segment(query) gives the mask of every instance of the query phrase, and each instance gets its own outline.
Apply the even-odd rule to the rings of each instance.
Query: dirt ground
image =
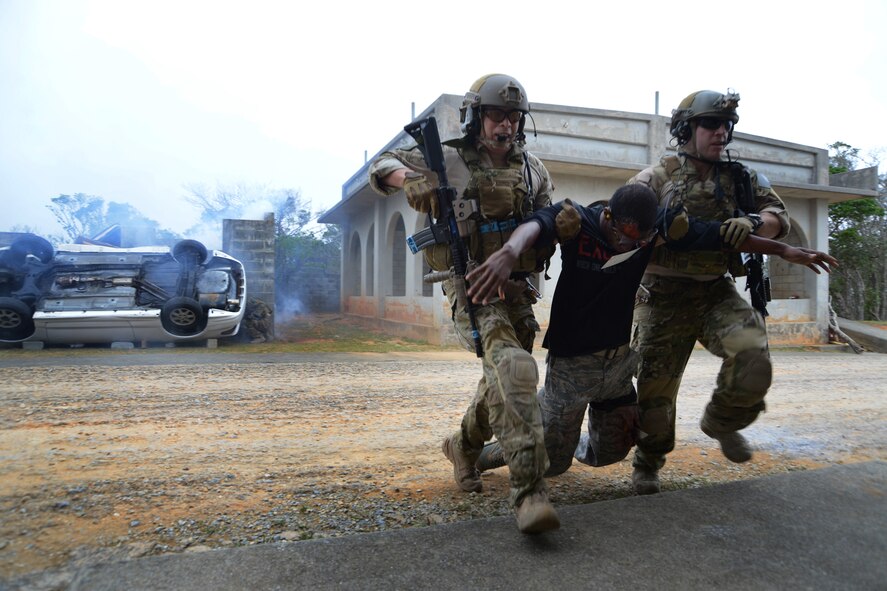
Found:
[[[456,490],[450,465],[440,452],[440,441],[455,428],[480,376],[480,362],[469,353],[453,350],[408,351],[402,342],[391,353],[295,353],[280,343],[213,349],[0,351],[0,580],[34,588],[64,588],[74,568],[91,562],[132,558],[146,555],[345,535],[509,514],[507,468],[485,473],[483,493],[467,495]],[[884,395],[887,355],[859,354],[831,351],[774,351],[775,381],[768,399],[768,412],[746,432],[758,450],[751,463],[732,465],[697,427],[717,371],[719,361],[701,350],[692,357],[679,401],[678,446],[661,474],[666,491],[836,464],[887,458],[883,436],[887,404]],[[597,469],[575,464],[565,475],[550,479],[553,502],[562,505],[596,502],[631,495],[629,461]]]

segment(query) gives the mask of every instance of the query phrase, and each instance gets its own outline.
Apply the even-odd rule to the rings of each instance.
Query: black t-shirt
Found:
[[[609,267],[603,268],[609,259],[619,253],[610,246],[600,227],[600,216],[605,205],[598,203],[588,207],[574,204],[581,217],[580,231],[574,239],[561,243],[560,247],[562,266],[552,301],[549,326],[543,340],[543,346],[556,356],[570,357],[616,347],[629,342],[636,293],[654,248],[655,240],[635,252],[630,258]],[[716,250],[721,248],[717,222],[707,223],[690,218],[689,232],[681,240],[668,242],[668,247],[680,250]],[[527,219],[538,222],[542,230],[536,246],[551,244],[556,240],[555,218],[562,209],[563,202],[539,210]],[[660,209],[656,225],[662,236],[667,235],[667,228],[677,210],[668,212]]]

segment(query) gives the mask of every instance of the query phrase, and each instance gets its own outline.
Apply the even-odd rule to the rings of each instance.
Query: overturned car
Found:
[[[22,234],[8,247],[0,248],[0,342],[36,341],[61,344],[79,344],[121,342],[169,342],[217,338],[235,335],[243,318],[246,304],[246,283],[244,269],[240,261],[220,251],[210,251],[199,241],[183,240],[171,247],[122,248],[89,244],[62,245],[57,250],[44,238],[31,234]]]

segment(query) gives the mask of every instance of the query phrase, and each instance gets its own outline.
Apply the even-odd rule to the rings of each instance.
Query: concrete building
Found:
[[[428,270],[421,255],[412,255],[404,239],[427,226],[427,217],[410,209],[402,193],[386,198],[375,193],[368,185],[366,164],[343,185],[342,200],[319,219],[323,222],[342,226],[341,309],[344,314],[369,319],[388,332],[438,343],[454,341],[449,310],[439,284],[427,285],[421,279]],[[544,161],[556,186],[554,201],[568,198],[583,205],[607,198],[633,175],[676,149],[669,144],[669,117],[656,115],[533,103],[526,127],[528,149]],[[788,208],[793,227],[786,243],[828,251],[828,203],[875,196],[874,186],[861,190],[829,181],[828,150],[736,132],[730,150],[739,160],[767,176]],[[806,269],[771,257],[769,266],[773,300],[768,307],[771,344],[817,344],[826,342],[828,322],[828,274],[818,275]],[[462,96],[442,95],[418,117],[436,116],[442,140],[459,136],[459,112]],[[544,297],[536,306],[537,317],[544,330],[548,321],[550,300],[560,269],[559,251],[553,258],[548,281],[539,276],[537,284]],[[413,143],[411,138],[402,131],[378,152]]]

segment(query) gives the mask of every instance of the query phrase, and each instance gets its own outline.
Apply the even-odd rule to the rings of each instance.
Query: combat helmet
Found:
[[[672,111],[670,130],[671,134],[677,141],[679,145],[684,145],[689,141],[692,135],[691,120],[703,117],[711,117],[729,120],[735,124],[740,119],[736,110],[741,96],[729,88],[727,93],[723,94],[716,91],[706,90],[694,92],[682,100],[678,107]],[[732,128],[728,135],[727,142],[732,141]]]
[[[525,121],[525,115],[529,112],[530,108],[526,93],[522,85],[514,78],[504,74],[489,74],[478,79],[464,96],[460,112],[461,129],[464,134],[469,135],[480,133],[480,117],[482,107],[495,107],[523,112],[515,139],[519,142],[525,138],[523,132]]]

